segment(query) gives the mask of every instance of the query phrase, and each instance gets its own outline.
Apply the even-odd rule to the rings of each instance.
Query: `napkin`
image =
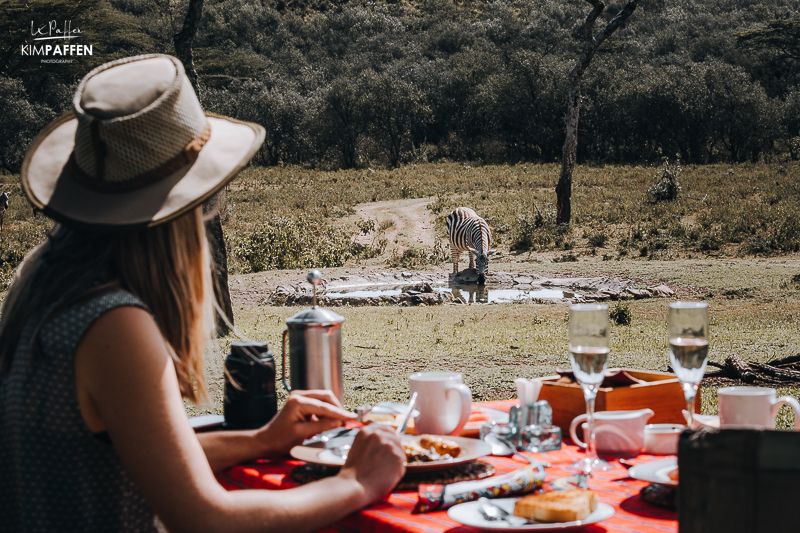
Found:
[[[517,394],[520,401],[520,405],[525,406],[537,401],[540,390],[541,390],[542,384],[541,380],[535,379],[515,378],[514,381],[517,388]]]
[[[484,497],[489,498],[506,497],[524,494],[542,487],[545,477],[545,472],[543,466],[531,464],[524,468],[501,475],[489,477],[479,480],[459,482],[447,485],[435,484],[420,484],[418,492],[418,502],[412,512],[421,513],[446,509],[454,505]]]

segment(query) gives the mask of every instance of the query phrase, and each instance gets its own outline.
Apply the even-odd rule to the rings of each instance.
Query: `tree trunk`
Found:
[[[181,30],[173,36],[173,40],[176,56],[182,63],[189,79],[199,99],[201,96],[197,73],[193,63],[193,42],[202,14],[203,4],[203,0],[190,0],[186,16]]]
[[[580,80],[571,76],[569,84],[568,111],[566,121],[566,136],[562,151],[562,165],[558,183],[555,190],[557,197],[557,209],[556,220],[557,224],[569,223],[571,219],[571,197],[572,175],[576,161],[577,143],[577,138],[580,110]]]
[[[584,47],[581,55],[569,76],[568,107],[566,121],[566,134],[562,152],[562,165],[558,183],[555,190],[557,198],[556,204],[557,208],[556,220],[558,224],[569,224],[571,219],[571,196],[572,176],[576,160],[578,144],[578,130],[580,114],[580,83],[583,74],[588,67],[596,51],[603,41],[615,31],[635,10],[640,0],[628,0],[626,5],[598,34],[594,35],[594,23],[605,8],[604,3],[600,0],[585,0],[594,7],[586,19],[584,27]]]
[[[221,311],[232,326],[233,324],[233,316],[232,305],[228,283],[227,252],[223,235],[220,213],[217,207],[219,195],[215,195],[204,205],[204,209],[214,209],[216,214],[205,223],[206,234],[209,243],[213,266],[212,274],[215,299]],[[216,316],[216,328],[218,336],[226,336],[230,331],[229,326],[221,316]]]
[[[220,215],[218,208],[218,194],[204,204],[204,212],[215,210],[213,217],[206,222],[206,231],[213,263],[212,274],[215,298],[220,310],[227,317],[227,322],[220,316],[216,316],[216,329],[219,336],[227,335],[230,331],[228,323],[233,324],[234,319],[228,281],[227,251],[224,240]],[[181,30],[173,36],[173,40],[176,56],[182,63],[189,79],[199,99],[201,98],[201,92],[196,71],[193,62],[193,42],[202,14],[203,0],[190,0],[186,16]]]

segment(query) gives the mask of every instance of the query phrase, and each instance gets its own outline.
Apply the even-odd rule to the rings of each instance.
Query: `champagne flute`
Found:
[[[576,379],[583,391],[587,407],[587,434],[585,440],[587,444],[586,457],[572,465],[571,468],[587,474],[593,471],[607,470],[610,464],[598,457],[595,442],[595,422],[594,417],[595,401],[598,390],[604,379],[610,347],[610,328],[607,304],[578,304],[570,306],[569,323],[569,346],[571,366]]]
[[[669,304],[669,325],[668,329],[669,351],[671,364],[676,376],[682,385],[687,404],[687,423],[689,428],[693,428],[694,401],[701,381],[705,372],[709,347],[708,340],[708,304],[704,302],[674,302]]]

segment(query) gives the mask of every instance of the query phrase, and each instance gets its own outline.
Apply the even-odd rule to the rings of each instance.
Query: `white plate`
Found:
[[[417,471],[424,470],[434,470],[441,469],[475,460],[491,453],[491,446],[483,441],[475,439],[449,436],[442,437],[457,442],[462,449],[461,455],[454,459],[427,462],[411,463],[407,465],[407,470]],[[296,446],[290,450],[291,457],[312,463],[330,466],[342,466],[345,461],[340,457],[334,454],[329,450],[324,450],[322,442],[311,446]],[[413,436],[405,436],[403,440],[415,439]]]
[[[464,525],[490,531],[520,532],[535,531],[562,531],[575,529],[607,519],[615,514],[614,507],[600,502],[596,509],[585,520],[556,523],[527,523],[526,519],[514,517],[508,519],[512,522],[489,521],[480,513],[478,501],[472,501],[453,506],[448,511],[448,515],[451,519]],[[504,498],[502,499],[493,499],[492,503],[512,514],[517,498]]]
[[[656,483],[673,486],[677,486],[678,482],[669,478],[668,473],[677,466],[677,458],[673,457],[661,460],[635,465],[628,470],[628,475],[632,478],[653,483]]]

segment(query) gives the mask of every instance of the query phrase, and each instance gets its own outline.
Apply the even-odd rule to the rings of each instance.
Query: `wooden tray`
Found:
[[[637,410],[647,408],[651,409],[656,413],[648,420],[650,424],[663,423],[686,424],[682,411],[687,407],[681,384],[672,373],[627,369],[628,374],[646,383],[612,387],[600,387],[596,398],[595,411]],[[553,424],[560,427],[563,435],[567,436],[571,422],[577,416],[586,412],[586,405],[581,386],[557,375],[542,378],[543,385],[538,398],[549,402],[553,410]],[[700,411],[700,393],[695,400],[695,413]]]

